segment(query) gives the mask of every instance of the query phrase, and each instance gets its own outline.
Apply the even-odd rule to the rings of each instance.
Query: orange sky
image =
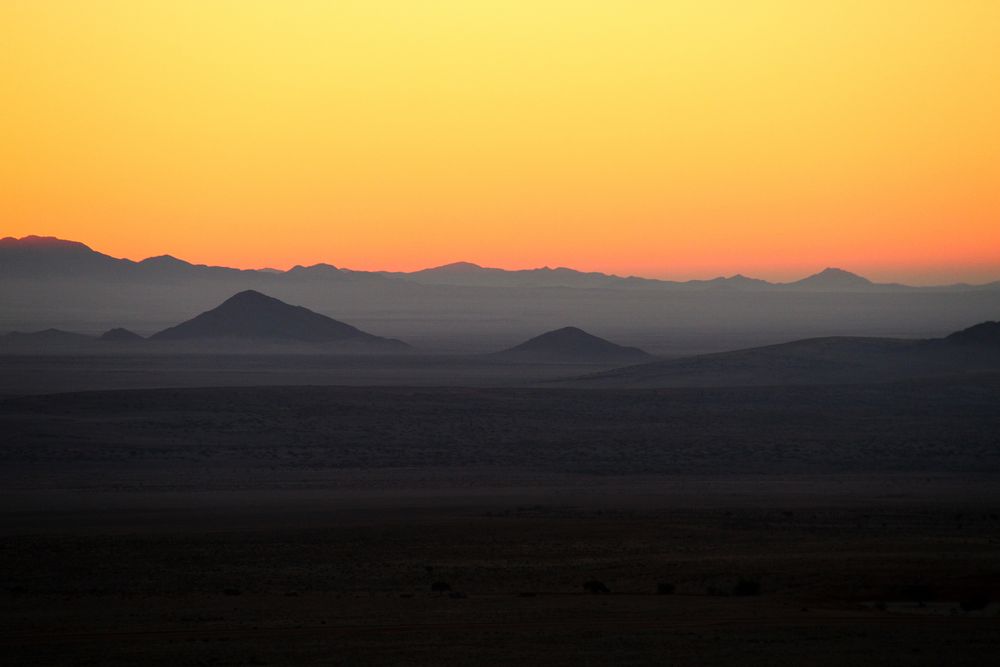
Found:
[[[513,268],[548,265],[679,278],[740,272],[779,280],[835,264],[874,277],[915,283],[1000,279],[1000,3],[993,0],[549,1],[412,0],[309,1],[212,0],[112,1],[7,0],[0,5],[0,235],[45,234],[80,240],[111,255],[138,258],[167,252],[192,261],[248,267],[324,262],[360,269],[411,269],[460,260]]]

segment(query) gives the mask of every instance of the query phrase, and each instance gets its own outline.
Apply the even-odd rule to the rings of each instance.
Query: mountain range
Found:
[[[386,337],[404,340],[424,351],[448,353],[492,353],[569,323],[661,356],[679,356],[749,347],[817,336],[860,336],[926,338],[943,335],[970,323],[996,319],[1000,306],[1000,283],[927,287],[880,284],[840,269],[828,269],[793,283],[773,283],[740,275],[680,282],[548,268],[512,271],[460,263],[411,272],[354,271],[329,264],[253,270],[198,265],[165,255],[134,261],[110,257],[77,242],[44,237],[0,238],[0,331],[62,329],[96,335],[120,327],[146,337],[215,307],[233,295],[250,289]]]
[[[919,288],[893,283],[875,283],[863,277],[838,268],[828,268],[797,281],[780,283],[738,275],[702,280],[677,281],[579,271],[566,267],[513,270],[484,267],[468,262],[459,262],[411,272],[357,271],[323,263],[310,266],[297,265],[286,271],[271,269],[241,269],[193,264],[169,255],[154,256],[138,261],[115,258],[96,251],[81,242],[41,236],[26,236],[21,238],[7,237],[0,239],[0,277],[46,279],[61,277],[83,277],[89,279],[108,279],[155,280],[209,276],[255,278],[267,281],[323,280],[328,281],[372,281],[401,280],[424,285],[487,287],[570,287],[656,289],[707,289],[720,288],[746,290],[769,289],[825,290],[912,289],[1000,289],[1000,281],[979,285],[958,284]]]
[[[300,306],[295,306],[253,290],[245,290],[227,299],[218,306],[145,338],[125,328],[112,328],[98,337],[55,329],[27,333],[15,332],[0,336],[0,351],[20,353],[117,351],[184,352],[201,350],[251,352],[265,346],[284,345],[286,351],[396,353],[410,351],[411,347],[402,341],[377,336]],[[564,327],[535,337],[509,349],[491,355],[491,360],[518,363],[582,363],[620,365],[649,360],[654,357],[637,348],[621,346],[574,327]]]
[[[459,356],[450,360],[453,369],[484,364],[514,364],[526,367],[565,364],[592,364],[617,369],[544,382],[558,386],[620,388],[644,388],[853,384],[1000,371],[1000,322],[988,321],[933,339],[916,339],[860,337],[822,337],[716,353],[661,360],[635,347],[621,346],[572,326],[549,331],[504,350],[488,355]],[[348,324],[252,290],[244,290],[211,309],[145,339],[124,328],[111,329],[99,337],[51,329],[26,334],[16,332],[0,337],[0,352],[19,354],[118,352],[182,353],[195,352],[298,352],[348,354],[396,354],[413,350],[407,343],[370,334]],[[505,381],[516,381],[516,369]]]

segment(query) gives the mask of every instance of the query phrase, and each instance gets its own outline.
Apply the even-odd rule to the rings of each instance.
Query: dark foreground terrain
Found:
[[[988,664],[1000,644],[1000,376],[985,376],[841,387],[624,390],[291,387],[139,390],[13,397],[0,400],[0,643],[6,664],[654,664]]]

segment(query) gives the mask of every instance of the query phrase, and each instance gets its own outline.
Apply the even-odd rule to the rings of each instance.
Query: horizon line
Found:
[[[710,277],[678,278],[644,275],[634,273],[626,274],[597,270],[579,269],[564,265],[546,265],[521,268],[509,268],[489,265],[462,259],[410,270],[394,269],[355,269],[325,261],[308,264],[297,263],[283,269],[268,265],[243,267],[224,264],[208,263],[187,260],[169,253],[156,254],[136,259],[112,255],[97,249],[85,242],[51,235],[29,234],[21,237],[11,236],[0,237],[0,243],[11,241],[22,243],[33,240],[79,245],[94,253],[117,260],[138,264],[156,259],[167,258],[193,266],[235,270],[285,274],[297,269],[306,269],[325,266],[333,269],[355,273],[386,274],[399,274],[406,275],[461,266],[489,271],[500,271],[510,273],[540,271],[570,271],[583,275],[597,275],[626,280],[630,279],[669,283],[705,282],[743,278],[775,285],[792,284],[828,272],[840,272],[864,279],[876,286],[943,287],[968,285],[972,287],[990,285],[1000,281],[1000,276],[980,282],[971,282],[964,280],[940,283],[911,284],[894,280],[886,281],[874,280],[861,273],[830,264],[820,269],[815,269],[800,278],[781,280],[761,278],[742,272],[709,274]]]

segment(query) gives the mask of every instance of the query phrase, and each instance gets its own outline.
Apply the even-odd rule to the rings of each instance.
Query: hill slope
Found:
[[[755,386],[849,384],[994,371],[1000,371],[1000,323],[984,323],[941,339],[915,340],[881,338],[835,337],[805,339],[782,344],[647,363],[568,380],[565,384],[584,386],[625,388],[642,387]]]
[[[875,286],[870,280],[856,274],[837,268],[827,268],[822,271],[797,281],[785,284],[788,287],[806,289],[830,290],[849,289],[862,289]]]
[[[636,363],[652,359],[651,355],[637,348],[621,346],[588,333],[576,327],[564,327],[538,336],[507,350],[491,355],[495,358],[520,362],[583,363]]]
[[[960,331],[955,332],[947,336],[944,340],[948,343],[953,345],[970,346],[976,346],[1000,349],[1000,322],[994,321],[990,321],[981,323]]]
[[[231,297],[217,307],[182,323],[154,334],[150,339],[157,342],[232,339],[247,341],[288,343],[346,343],[401,350],[409,347],[401,341],[379,337],[300,306],[294,306],[252,290],[246,290]]]

